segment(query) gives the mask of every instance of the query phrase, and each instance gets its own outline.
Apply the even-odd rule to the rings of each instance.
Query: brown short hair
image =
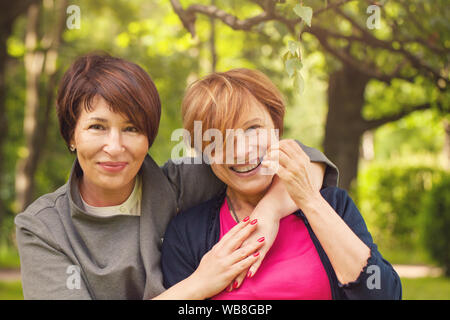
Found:
[[[88,111],[92,110],[92,102],[95,96],[101,96],[109,105],[112,111],[120,113],[127,117],[137,128],[147,136],[150,148],[157,134],[161,115],[161,105],[159,95],[155,85],[151,78],[142,68],[135,64],[120,58],[110,56],[106,54],[88,54],[77,59],[64,74],[59,87],[57,101],[57,113],[61,134],[69,147],[82,106]]]
[[[225,138],[226,129],[234,129],[236,124],[240,117],[248,111],[251,105],[252,99],[256,99],[269,113],[275,126],[279,131],[279,137],[283,132],[283,123],[285,111],[284,101],[281,93],[268,77],[259,71],[242,68],[230,70],[226,72],[219,72],[213,73],[191,84],[186,91],[182,104],[182,115],[184,128],[189,131],[191,138],[191,147],[193,142],[194,132],[194,121],[202,121],[202,135],[206,130],[214,128],[220,130]],[[207,144],[202,142],[202,150],[196,151],[203,151]]]

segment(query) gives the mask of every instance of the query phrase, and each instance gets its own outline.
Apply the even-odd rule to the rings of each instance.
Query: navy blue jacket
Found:
[[[303,219],[322,262],[329,279],[333,299],[401,299],[402,292],[400,279],[390,263],[383,259],[375,244],[358,209],[345,190],[334,187],[326,187],[321,190],[322,195],[352,230],[371,250],[371,255],[359,276],[355,281],[344,285],[340,284],[326,254],[303,213],[299,210],[293,214]],[[163,243],[161,260],[163,275],[163,284],[167,288],[190,276],[198,267],[203,256],[219,241],[220,233],[220,209],[225,197],[224,191],[219,196],[177,215],[171,222],[167,229]]]

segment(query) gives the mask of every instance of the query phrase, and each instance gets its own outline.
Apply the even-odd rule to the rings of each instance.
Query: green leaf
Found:
[[[289,40],[288,44],[289,52],[293,55],[295,55],[299,49],[299,43],[297,41]]]
[[[296,14],[310,27],[311,27],[311,22],[313,14],[313,11],[311,7],[305,7],[299,4],[297,4],[293,9]]]
[[[294,87],[298,89],[300,94],[302,94],[304,92],[305,84],[304,80],[300,72],[296,72],[296,75],[294,79]]]
[[[300,71],[303,65],[302,65],[301,61],[297,58],[292,58],[288,60],[287,60],[285,64],[286,70],[289,76],[290,77],[294,76],[294,74]]]
[[[288,60],[291,56],[289,49],[288,51],[284,53],[282,57],[283,61],[283,62],[287,62],[285,61]]]

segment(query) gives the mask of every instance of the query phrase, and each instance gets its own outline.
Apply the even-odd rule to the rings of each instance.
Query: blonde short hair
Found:
[[[187,141],[193,146],[194,132],[194,121],[202,121],[202,134],[209,129],[218,129],[225,138],[226,129],[234,129],[240,118],[247,113],[254,104],[255,99],[268,111],[274,124],[275,128],[279,130],[279,135],[281,138],[283,131],[283,122],[285,111],[285,104],[281,93],[268,77],[259,71],[242,68],[238,69],[233,69],[226,72],[216,72],[194,82],[187,89],[182,104],[182,110],[183,126],[190,134],[191,141]],[[202,150],[196,151],[203,151],[208,142],[202,142]]]

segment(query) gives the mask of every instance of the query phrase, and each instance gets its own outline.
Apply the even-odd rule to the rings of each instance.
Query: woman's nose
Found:
[[[251,137],[243,135],[238,138],[236,142],[237,142],[235,146],[237,163],[244,163],[248,161],[256,160],[258,157],[258,142],[257,137]]]
[[[114,156],[115,155],[122,153],[125,149],[123,145],[121,133],[117,130],[111,130],[109,134],[107,136],[104,147],[104,151]]]

